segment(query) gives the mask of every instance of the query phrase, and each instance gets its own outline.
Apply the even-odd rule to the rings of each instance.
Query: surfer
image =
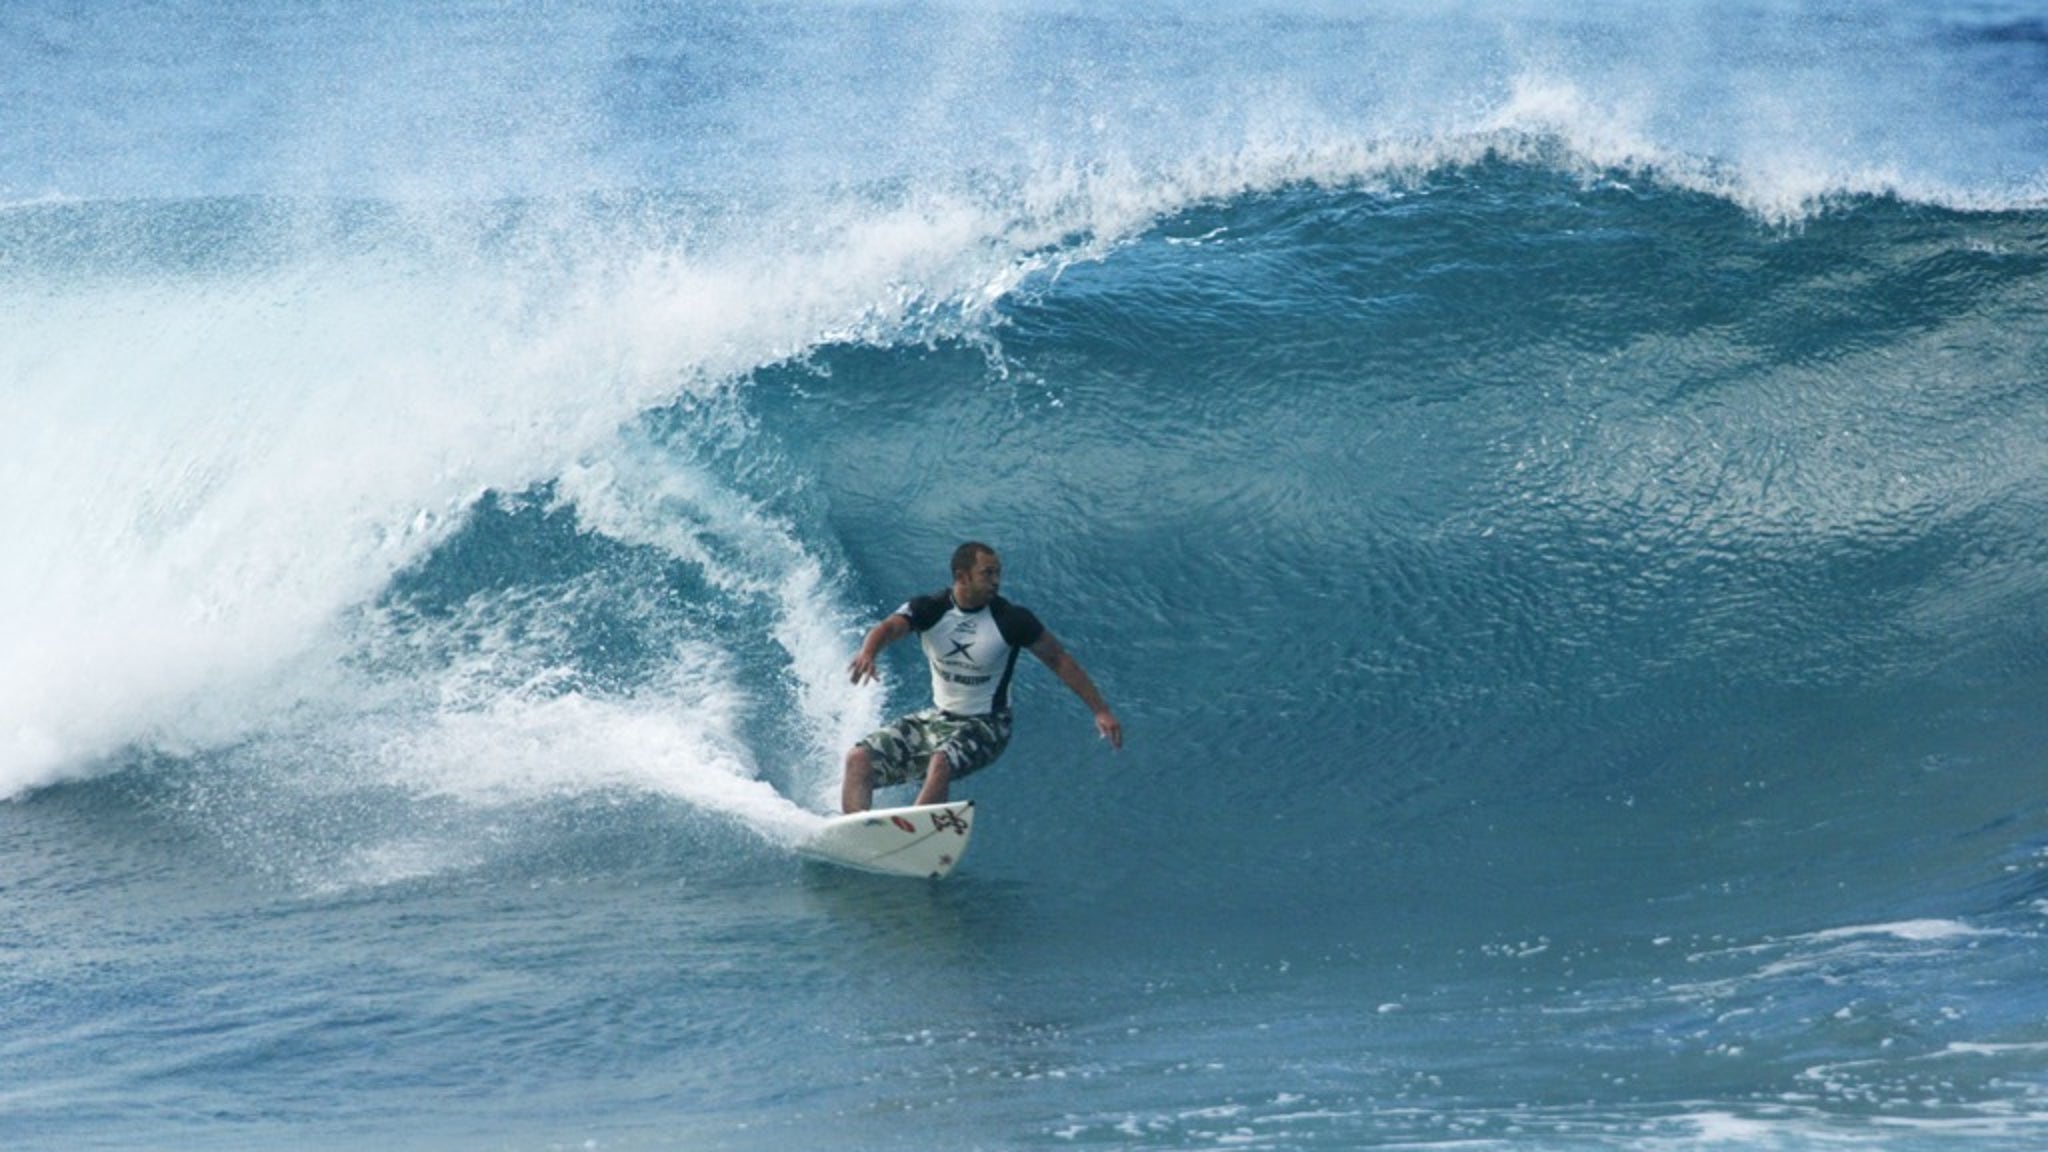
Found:
[[[874,788],[903,783],[924,772],[917,805],[945,803],[950,783],[994,762],[1006,747],[1012,727],[1008,691],[1018,651],[1028,649],[1091,709],[1099,734],[1114,748],[1121,747],[1121,725],[1081,665],[1030,611],[1000,597],[1001,561],[987,544],[968,542],[956,548],[951,561],[952,587],[911,599],[871,629],[850,665],[851,680],[856,684],[878,679],[876,660],[883,648],[914,631],[919,634],[931,671],[933,706],[905,716],[861,740],[846,754],[841,807],[849,813],[869,810]]]

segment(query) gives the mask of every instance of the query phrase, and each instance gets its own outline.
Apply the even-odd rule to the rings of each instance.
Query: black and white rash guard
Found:
[[[1039,640],[1045,629],[1033,613],[998,596],[978,611],[963,611],[954,603],[950,589],[913,598],[897,610],[918,634],[931,668],[933,704],[947,713],[966,716],[1003,711],[1009,708],[1008,691],[1018,652]]]

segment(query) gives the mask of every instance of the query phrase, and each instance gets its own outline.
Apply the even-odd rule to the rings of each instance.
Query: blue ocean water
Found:
[[[6,1149],[2039,1148],[2048,1130],[2048,24],[2026,3],[1341,4],[588,2],[540,6],[17,1],[0,11],[0,1137]],[[1041,614],[1117,706],[1129,742],[1112,754],[1066,689],[1026,661],[1010,752],[959,790],[979,803],[975,850],[949,881],[905,884],[802,864],[790,846],[834,804],[840,750],[926,690],[911,646],[891,653],[883,686],[848,685],[844,666],[868,623],[944,579],[951,546],[972,536],[1002,549],[1008,595]]]

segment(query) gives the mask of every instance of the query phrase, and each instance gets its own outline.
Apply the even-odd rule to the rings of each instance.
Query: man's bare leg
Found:
[[[862,745],[856,745],[846,754],[842,787],[842,811],[849,814],[868,810],[871,806],[873,787],[873,771],[868,749]]]
[[[916,805],[942,804],[946,802],[952,773],[949,758],[942,751],[934,754],[930,761],[925,781],[916,801]]]

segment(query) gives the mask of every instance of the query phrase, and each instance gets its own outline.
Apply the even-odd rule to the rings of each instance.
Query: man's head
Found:
[[[983,543],[971,541],[962,544],[954,551],[951,564],[956,604],[972,611],[988,603],[999,591],[1002,570],[1000,559],[991,547]]]

